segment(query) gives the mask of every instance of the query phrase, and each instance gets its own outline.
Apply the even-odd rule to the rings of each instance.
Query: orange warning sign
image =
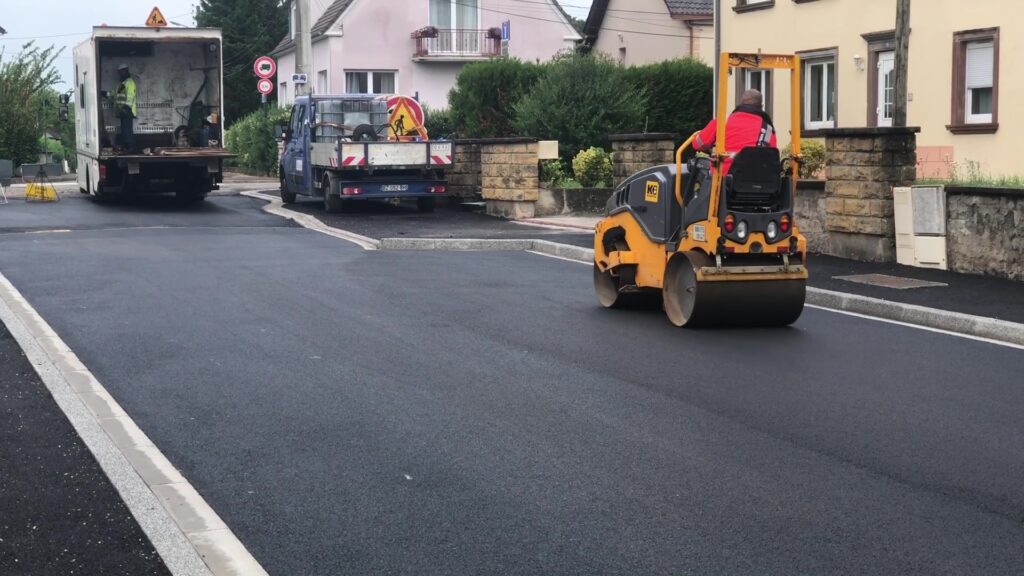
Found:
[[[158,7],[154,7],[146,21],[145,27],[167,27],[169,24]]]

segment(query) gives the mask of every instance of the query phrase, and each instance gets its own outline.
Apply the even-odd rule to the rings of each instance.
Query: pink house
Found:
[[[447,108],[447,95],[462,67],[471,62],[491,59],[505,54],[525,60],[548,60],[559,52],[573,47],[581,38],[556,0],[333,0],[310,0],[313,17],[311,74],[308,79],[315,93],[407,94],[419,96],[421,102],[434,109]],[[285,106],[294,100],[296,90],[291,80],[295,69],[294,8],[291,33],[271,53],[278,60],[277,102]],[[509,38],[506,43],[502,39],[503,26]]]

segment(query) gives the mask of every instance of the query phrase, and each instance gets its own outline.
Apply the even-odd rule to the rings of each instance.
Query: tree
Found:
[[[223,35],[225,100],[224,106],[227,125],[256,110],[259,106],[260,98],[256,88],[256,80],[252,68],[254,60],[260,56],[268,54],[288,32],[288,16],[287,3],[282,0],[200,0],[195,19],[198,26],[222,28]]]
[[[40,139],[44,126],[41,108],[43,93],[59,81],[61,77],[52,64],[61,53],[52,46],[43,50],[30,42],[23,46],[20,52],[12,59],[4,59],[4,52],[0,49],[0,127],[0,158],[13,160],[15,165],[35,161],[40,150]]]
[[[566,160],[572,159],[580,151],[595,145],[606,145],[608,135],[642,131],[648,99],[646,91],[629,82],[625,76],[625,69],[601,54],[584,55],[570,53],[559,57],[545,67],[545,73],[529,93],[515,105],[515,127],[520,134],[546,139],[559,140],[560,156]]]

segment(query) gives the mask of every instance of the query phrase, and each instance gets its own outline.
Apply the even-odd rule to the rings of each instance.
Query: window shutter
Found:
[[[992,42],[971,43],[966,46],[966,70],[965,79],[967,88],[985,88],[993,86],[993,77],[994,49]]]

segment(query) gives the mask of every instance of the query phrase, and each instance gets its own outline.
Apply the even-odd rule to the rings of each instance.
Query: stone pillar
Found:
[[[828,235],[826,251],[832,255],[866,261],[895,262],[895,227],[893,213],[893,187],[912,185],[916,177],[916,138],[919,128],[894,128],[845,128],[825,130],[826,144],[827,179],[825,191],[825,230]]]
[[[488,215],[511,219],[533,218],[535,214],[535,205],[539,198],[539,172],[538,143],[536,139],[521,138],[479,140],[482,190],[482,196],[486,203],[486,211]]]
[[[475,200],[480,198],[481,192],[481,171],[480,144],[472,140],[463,140],[454,142],[454,155],[452,167],[446,173],[449,196],[464,200]]]
[[[669,133],[650,133],[646,134],[630,134],[614,135],[609,137],[612,147],[612,156],[614,172],[613,188],[635,173],[657,165],[673,163],[675,150],[674,141],[674,135]]]

